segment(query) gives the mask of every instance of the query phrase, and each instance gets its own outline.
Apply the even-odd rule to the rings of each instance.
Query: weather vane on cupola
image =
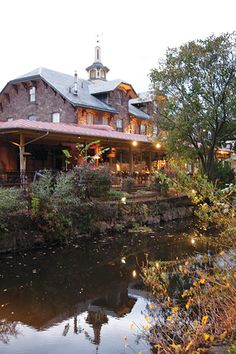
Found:
[[[86,68],[86,70],[89,74],[89,80],[93,81],[94,80],[101,80],[105,81],[106,79],[106,74],[108,73],[109,69],[101,63],[101,48],[99,44],[100,44],[100,38],[102,35],[103,34],[98,34],[97,37],[95,49],[95,59],[94,63],[90,66]]]

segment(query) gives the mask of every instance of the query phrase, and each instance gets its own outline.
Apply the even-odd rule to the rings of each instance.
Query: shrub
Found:
[[[135,179],[131,177],[127,176],[128,177],[124,177],[122,181],[122,190],[129,193],[130,192],[131,192],[134,187],[135,183]]]
[[[12,188],[8,188],[6,189],[0,188],[0,213],[12,212],[20,210],[27,208],[27,203],[25,199],[23,197],[22,193],[20,189]]]
[[[233,169],[231,168],[230,164],[226,161],[222,162],[218,162],[215,166],[213,176],[213,180],[217,182],[219,188],[223,188],[230,184],[235,182],[235,173]]]
[[[151,189],[155,190],[156,191],[162,195],[166,195],[169,189],[170,180],[166,173],[163,171],[157,171],[159,172],[154,172],[152,178]]]
[[[102,166],[96,167],[88,163],[84,163],[79,166],[75,168],[75,183],[78,196],[83,198],[98,197],[103,196],[107,194],[111,187],[111,176],[107,168]]]

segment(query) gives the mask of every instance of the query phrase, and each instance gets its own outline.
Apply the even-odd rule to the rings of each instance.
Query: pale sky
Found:
[[[150,84],[148,76],[151,68],[155,67],[159,58],[164,57],[167,47],[178,46],[187,41],[199,38],[203,39],[213,33],[231,32],[236,30],[236,0],[230,0],[117,0],[21,0],[2,0],[0,8],[0,43],[1,47],[0,58],[0,90],[9,81],[40,66],[73,75],[76,69],[79,77],[87,79],[86,67],[94,62],[94,50],[97,34],[102,34],[100,43],[102,50],[102,63],[110,68],[107,79],[122,79],[130,83],[138,93],[147,90]]]

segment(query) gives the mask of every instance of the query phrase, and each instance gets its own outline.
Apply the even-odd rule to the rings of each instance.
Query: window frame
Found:
[[[93,125],[94,123],[94,117],[92,113],[86,113],[86,125]]]
[[[60,112],[53,112],[51,115],[51,119],[53,123],[60,123],[61,121],[61,117]],[[59,119],[55,121],[54,118],[57,114],[57,117],[59,117]]]
[[[29,101],[33,103],[34,102],[36,102],[36,88],[35,86],[31,86],[29,89]]]

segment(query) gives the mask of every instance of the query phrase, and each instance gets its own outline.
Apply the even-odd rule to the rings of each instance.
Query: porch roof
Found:
[[[39,131],[51,133],[56,134],[60,134],[74,136],[84,136],[98,138],[102,138],[127,141],[134,141],[146,143],[151,143],[150,137],[144,135],[136,134],[132,134],[114,131],[110,126],[102,125],[97,125],[85,126],[72,124],[60,123],[45,122],[39,121],[31,121],[23,119],[16,120],[4,122],[0,122],[0,132],[4,133],[15,131],[17,130],[22,131]]]

